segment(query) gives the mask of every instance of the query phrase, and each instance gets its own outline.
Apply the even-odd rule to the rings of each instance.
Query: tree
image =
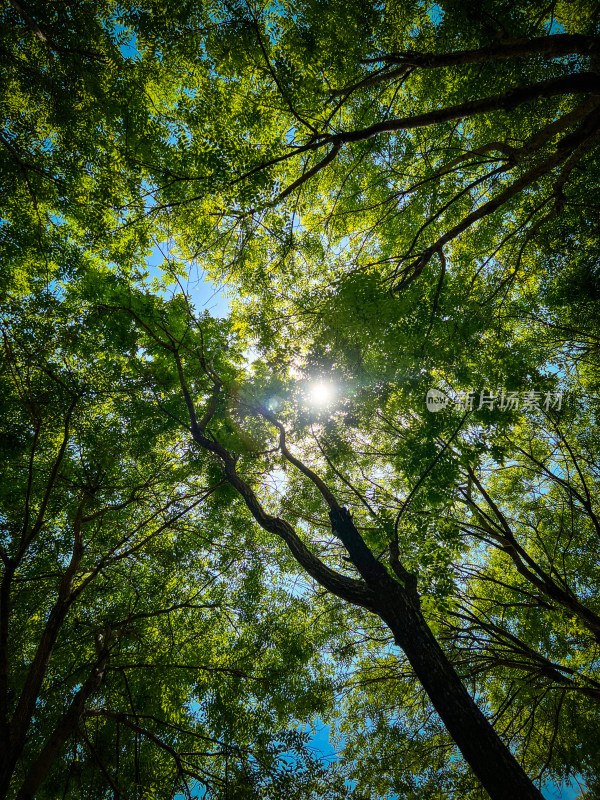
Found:
[[[11,296],[68,290],[87,309],[84,328],[96,331],[98,309],[122,337],[105,343],[107,372],[126,393],[117,410],[95,400],[89,408],[123,450],[118,427],[125,419],[147,452],[177,456],[177,475],[155,484],[162,496],[196,481],[216,499],[203,521],[217,545],[222,512],[236,531],[253,517],[267,535],[248,547],[252,553],[268,546],[268,570],[302,570],[327,591],[322,602],[353,638],[379,639],[383,666],[369,689],[365,664],[353,663],[359,736],[351,745],[359,774],[382,796],[393,786],[418,793],[419,784],[369,767],[369,752],[381,741],[407,744],[411,768],[443,774],[450,791],[478,796],[478,786],[439,759],[452,746],[421,691],[387,665],[392,639],[400,646],[448,731],[492,797],[540,796],[527,777],[589,772],[597,754],[595,652],[599,611],[591,592],[597,577],[587,533],[595,531],[596,443],[585,432],[597,420],[591,404],[524,415],[481,406],[431,416],[423,405],[426,385],[456,397],[473,389],[556,392],[597,390],[597,341],[580,323],[582,310],[594,309],[597,239],[590,190],[597,172],[597,6],[489,3],[477,9],[466,3],[338,6],[334,3],[260,7],[238,3],[171,8],[160,18],[151,5],[133,3],[58,16],[50,6],[13,4],[3,17],[11,39],[4,69],[35,111],[23,124],[21,107],[4,100],[10,135],[4,145],[10,215],[7,238]],[[169,240],[176,257],[163,266],[175,284],[194,262],[236,285],[242,296],[229,327],[194,315],[182,297],[170,304],[139,292],[136,271],[152,241]],[[297,383],[324,377],[335,381],[346,399],[319,415],[303,407]],[[369,731],[369,707],[382,708],[389,687],[398,707],[408,705],[402,736],[383,718]],[[77,368],[99,370],[97,344],[69,343]],[[69,405],[56,399],[48,427],[59,442]],[[80,127],[73,124],[75,101],[65,75],[77,75],[84,97]],[[242,367],[244,348],[252,343],[261,353],[252,370]],[[35,372],[51,382],[56,371],[42,354]],[[98,753],[108,782],[101,728],[89,751]],[[421,713],[428,721],[418,744],[409,732]],[[128,728],[122,708],[101,719]],[[280,485],[281,500],[263,486],[267,475]],[[78,499],[69,495],[68,504],[75,528]],[[142,499],[123,509],[123,525]],[[466,686],[499,730],[475,707]],[[244,503],[235,502],[221,482],[226,481]],[[58,97],[70,119],[53,112]],[[582,723],[565,724],[566,709]],[[137,721],[127,735],[143,736]],[[293,557],[282,557],[278,538]],[[195,447],[188,463],[180,452]]]
[[[202,327],[197,334],[179,322],[180,334],[160,322],[145,321],[134,307],[126,308],[145,334],[142,347],[152,353],[153,364],[166,355],[178,377],[180,393],[189,417],[189,429],[194,442],[221,462],[224,476],[241,497],[254,518],[265,531],[280,538],[303,569],[329,592],[380,617],[392,631],[395,644],[401,647],[446,727],[477,776],[492,797],[508,797],[518,791],[524,796],[538,797],[539,794],[470,697],[428,626],[421,610],[415,576],[404,568],[399,557],[397,536],[388,542],[389,560],[387,569],[367,545],[355,525],[348,509],[340,503],[332,490],[317,473],[288,449],[285,426],[263,405],[254,406],[242,396],[239,401],[242,413],[257,415],[277,430],[278,442],[274,451],[312,483],[327,505],[333,533],[340,540],[359,579],[336,571],[314,553],[287,521],[270,513],[259,499],[238,463],[241,454],[222,442],[218,434],[224,423],[213,426],[225,380],[208,362]],[[193,398],[210,391],[210,398],[200,409]],[[199,365],[191,377],[186,373],[186,366],[195,362]],[[257,434],[262,450],[265,435],[263,431]],[[159,382],[155,392],[165,392],[167,387]],[[252,460],[259,456],[251,450]],[[266,451],[273,457],[273,447]]]
[[[465,440],[444,441],[443,426],[436,425],[442,446],[427,469],[432,472],[433,488],[416,499],[407,519],[403,516],[419,482],[402,502],[388,489],[394,503],[368,491],[368,483],[386,493],[376,481],[377,463],[390,466],[381,430],[373,439],[362,429],[359,473],[347,465],[356,458],[356,430],[338,443],[346,424],[332,422],[327,432],[316,435],[317,451],[308,444],[306,426],[284,401],[282,413],[289,429],[267,408],[274,384],[234,382],[209,366],[202,335],[187,327],[181,337],[163,324],[142,319],[130,308],[125,308],[145,332],[144,345],[165,351],[179,377],[180,404],[188,408],[190,433],[195,443],[221,460],[224,474],[263,529],[282,540],[304,570],[329,592],[378,616],[392,633],[452,737],[491,797],[514,792],[518,777],[508,774],[516,763],[501,743],[484,737],[493,730],[470,699],[455,670],[427,625],[428,618],[439,628],[438,614],[446,612],[452,624],[442,618],[442,640],[447,638],[465,678],[484,672],[488,678],[481,689],[514,729],[513,740],[543,775],[548,770],[555,745],[572,749],[577,731],[559,731],[561,711],[581,707],[581,699],[597,701],[599,685],[594,671],[594,643],[597,639],[597,605],[579,586],[594,585],[594,542],[587,540],[597,521],[593,500],[594,440],[583,440],[579,454],[564,433],[569,417],[540,416],[521,426],[525,447],[507,437],[496,417],[496,428],[473,443],[468,440],[483,424],[484,412],[467,428]],[[447,551],[456,558],[456,544],[452,537],[456,529],[491,548],[483,569],[463,558],[463,586],[458,585],[456,599],[448,596],[448,563],[441,554],[422,608],[415,575],[399,558],[416,532],[413,558],[427,564],[426,553],[432,549],[431,534],[448,538]],[[264,507],[251,484],[261,453],[268,455],[263,469],[274,469],[274,453],[313,486],[296,488],[297,502],[283,505],[285,519]],[[375,527],[367,528],[370,548],[331,482],[344,486],[374,519]],[[487,488],[468,462],[482,463],[486,453],[492,453],[491,470],[503,476],[507,459],[511,461],[507,487]],[[295,447],[321,463],[329,478],[325,480],[287,445],[291,425]],[[391,435],[390,450],[403,435],[412,440],[410,426],[399,432],[384,412],[382,416]],[[337,546],[323,540],[322,504],[326,505]],[[218,417],[220,394],[233,404],[228,424]],[[446,449],[453,455],[450,471],[433,471]],[[303,537],[290,523],[290,514],[309,522]],[[541,743],[531,738],[538,725],[545,727],[554,724]],[[517,508],[514,523],[499,506],[503,501]],[[349,565],[341,573],[331,567],[344,552]],[[275,430],[277,445],[269,447],[264,422]],[[596,752],[597,742],[592,734],[583,763]],[[465,518],[455,517],[457,504],[473,511]],[[574,634],[582,659],[571,662]],[[510,704],[503,701],[506,684],[514,684]],[[493,556],[494,548],[506,554],[502,567]],[[564,506],[561,517],[550,511],[559,501]],[[451,438],[455,438],[466,419],[464,414]],[[422,420],[414,436],[422,440]],[[506,590],[489,592],[490,583]],[[523,793],[529,781],[521,772]],[[534,712],[525,704],[533,695]],[[525,736],[520,735],[526,723],[531,723]],[[506,572],[507,560],[514,573]]]
[[[321,796],[345,797],[344,782],[325,770],[306,748],[307,735],[292,730],[291,720],[306,720],[326,707],[331,682],[313,653],[332,636],[328,626],[313,618],[304,601],[286,594],[282,581],[267,580],[245,520],[228,512],[221,479],[185,451],[185,445],[162,414],[139,416],[140,397],[147,391],[136,372],[135,343],[126,327],[86,312],[79,293],[65,288],[63,295],[47,293],[4,307],[2,383],[3,408],[2,573],[0,658],[2,729],[1,797],[114,796],[144,792],[167,798],[180,791],[190,798],[200,786],[207,796],[269,796],[319,790]],[[297,774],[290,773],[290,758],[297,764]]]
[[[539,239],[558,221],[571,230],[583,228],[590,207],[585,192],[595,168],[597,137],[597,8],[532,3],[518,9],[513,3],[465,4],[395,4],[383,7],[355,3],[350,11],[335,4],[256,8],[251,3],[226,5],[217,14],[220,33],[208,35],[204,46],[219,76],[217,86],[197,85],[194,105],[188,104],[184,118],[190,145],[170,163],[173,178],[156,189],[156,214],[163,212],[186,231],[183,252],[194,254],[197,241],[212,241],[205,260],[217,271],[268,291],[267,276],[277,264],[276,288],[287,290],[306,263],[318,263],[325,282],[350,272],[376,272],[393,292],[399,292],[434,262],[441,290],[448,260],[470,280],[482,272],[495,272],[497,292],[516,279],[525,260],[540,258]],[[227,164],[202,160],[202,170],[193,167],[206,151],[227,153]],[[218,123],[207,126],[205,113],[212,101],[218,105]],[[240,113],[242,106],[254,109],[252,115]]]

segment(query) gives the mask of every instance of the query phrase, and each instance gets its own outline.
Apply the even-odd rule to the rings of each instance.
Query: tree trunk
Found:
[[[407,599],[405,590],[398,584],[385,587],[381,593],[381,604],[378,612],[394,635],[396,644],[401,647],[439,716],[467,762],[490,796],[494,800],[542,800],[542,796],[470,696],[427,624],[416,602]]]
[[[351,515],[345,507],[337,507],[330,511],[331,526],[345,546],[353,563],[369,586],[374,595],[373,610],[387,624],[394,635],[396,644],[404,651],[416,675],[453,740],[492,800],[543,800],[542,796],[470,696],[427,624],[421,611],[415,577],[407,574],[397,562],[397,571],[405,586],[396,581],[372,554],[355,526]]]
[[[62,748],[70,736],[75,732],[87,700],[93,694],[103,681],[108,659],[107,642],[99,657],[99,659],[92,672],[81,688],[76,693],[68,709],[55,728],[40,753],[31,766],[16,796],[16,800],[33,800]]]

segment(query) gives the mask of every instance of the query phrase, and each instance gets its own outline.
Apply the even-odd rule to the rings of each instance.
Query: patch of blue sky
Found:
[[[230,302],[226,287],[222,284],[216,283],[198,269],[190,265],[188,275],[179,277],[177,282],[160,291],[159,294],[166,299],[183,291],[198,315],[207,310],[212,317],[226,318],[230,312]],[[172,257],[167,244],[162,244],[154,247],[151,254],[145,261],[149,279],[157,278],[159,281],[168,275],[168,270],[161,268]],[[196,269],[196,275],[192,274]]]
[[[444,13],[442,8],[436,3],[432,3],[429,7],[427,12],[434,25],[439,25],[443,21]]]
[[[140,58],[140,53],[138,47],[136,33],[122,23],[118,21],[114,23],[114,29],[117,39],[119,45],[119,49],[124,58],[131,60],[136,60]]]
[[[553,35],[565,33],[565,28],[555,17],[553,12],[550,19],[550,23],[548,33]],[[553,5],[550,7],[553,8]]]
[[[329,762],[334,762],[339,759],[339,755],[333,746],[331,739],[331,734],[332,726],[325,723],[321,719],[317,719],[313,724],[310,746],[318,757]]]
[[[575,800],[580,797],[584,788],[583,784],[580,780],[574,779],[557,784],[549,782],[542,787],[542,793],[546,800]]]

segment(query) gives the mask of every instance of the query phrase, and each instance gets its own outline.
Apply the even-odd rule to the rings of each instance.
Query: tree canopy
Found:
[[[594,797],[600,759],[599,451],[598,168],[600,125],[600,6],[594,2],[411,2],[180,3],[12,0],[0,14],[2,265],[0,292],[3,480],[0,486],[0,798],[433,798],[535,798],[572,779]],[[226,284],[232,300],[227,318],[214,318],[198,304],[196,288],[208,278]],[[314,748],[313,733],[325,724],[337,753],[330,762]]]

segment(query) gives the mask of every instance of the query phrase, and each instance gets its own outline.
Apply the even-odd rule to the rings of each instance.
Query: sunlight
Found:
[[[327,382],[320,381],[312,384],[309,388],[309,400],[312,405],[323,407],[331,403],[335,397],[336,391],[334,384]]]

